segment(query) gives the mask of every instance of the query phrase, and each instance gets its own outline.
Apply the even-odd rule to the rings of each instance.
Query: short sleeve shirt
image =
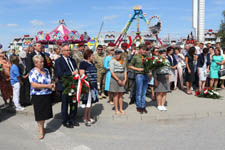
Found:
[[[133,66],[137,68],[144,68],[144,66],[142,60],[142,55],[135,55],[132,59],[129,65],[129,66]],[[137,74],[144,74],[144,72],[142,72],[136,71]]]
[[[123,64],[119,63],[121,62],[114,59],[113,58],[110,62],[110,63],[109,67],[111,72],[122,72],[126,71],[126,69]]]
[[[19,82],[18,77],[20,76],[19,69],[14,63],[11,67],[10,72],[10,81],[11,85],[13,85],[18,82]]]
[[[82,61],[80,64],[80,71],[81,69],[86,71],[85,72],[85,73],[90,81],[91,87],[92,88],[97,88],[97,70],[94,64],[93,63],[89,63],[85,61]]]
[[[50,74],[48,70],[49,69],[44,68],[44,70],[43,68],[44,74],[42,74],[39,72],[34,68],[30,71],[29,76],[29,82],[32,83],[45,84],[49,84],[51,83],[51,79]],[[52,93],[51,89],[46,88],[40,89],[36,89],[31,86],[30,91],[30,95],[47,95]]]

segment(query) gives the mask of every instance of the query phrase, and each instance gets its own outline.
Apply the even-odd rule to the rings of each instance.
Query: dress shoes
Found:
[[[148,112],[145,107],[144,109],[143,107],[142,111],[147,114]]]
[[[143,110],[141,108],[137,108],[137,112],[140,112],[138,113],[143,114]]]
[[[72,121],[71,123],[72,125],[77,127],[80,126],[78,122],[76,121]]]
[[[63,126],[67,128],[73,128],[74,127],[72,123],[68,122],[67,123],[63,123]]]

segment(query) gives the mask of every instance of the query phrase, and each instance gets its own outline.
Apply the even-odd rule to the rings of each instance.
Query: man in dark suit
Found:
[[[72,128],[75,126],[79,126],[79,124],[75,119],[77,111],[77,103],[73,103],[69,102],[69,96],[64,94],[63,93],[64,87],[63,89],[62,82],[62,77],[68,75],[74,75],[78,74],[77,66],[75,60],[70,57],[70,50],[69,45],[65,44],[67,45],[63,45],[62,50],[62,56],[55,61],[55,72],[56,76],[58,79],[57,89],[60,93],[60,94],[62,101],[61,110],[63,121],[63,125],[68,128]],[[68,104],[70,104],[70,112],[68,115]],[[76,109],[73,109],[74,108]]]
[[[38,41],[35,45],[35,49],[32,53],[28,54],[26,61],[26,73],[29,73],[31,69],[32,70],[34,68],[33,57],[36,55],[41,55],[44,59],[44,68],[45,68],[49,69],[50,73],[51,71],[47,65],[47,60],[46,62],[45,56],[41,51],[42,44],[39,42]]]

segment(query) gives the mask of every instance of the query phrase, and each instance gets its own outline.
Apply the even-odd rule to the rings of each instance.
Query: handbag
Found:
[[[220,71],[219,69],[219,77],[221,77],[225,76],[225,69],[221,69]]]

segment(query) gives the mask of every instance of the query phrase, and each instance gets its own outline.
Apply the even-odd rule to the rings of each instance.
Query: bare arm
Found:
[[[188,61],[188,57],[185,57],[185,61],[186,65],[187,68],[189,73],[191,73],[190,66],[189,68]]]
[[[36,89],[41,89],[46,88],[50,89],[54,88],[54,84],[41,84],[33,82],[32,81],[31,86]]]
[[[133,69],[132,70],[141,72],[145,70],[142,68],[138,68],[133,66],[129,66],[129,69]]]

